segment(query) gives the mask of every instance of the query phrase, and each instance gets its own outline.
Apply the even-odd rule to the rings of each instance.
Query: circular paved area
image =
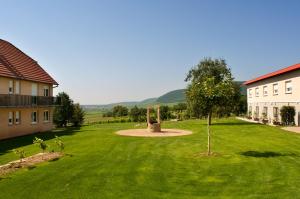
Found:
[[[162,129],[162,131],[160,132],[148,132],[147,129],[131,129],[127,130],[123,130],[116,132],[116,134],[124,136],[128,136],[145,137],[164,137],[181,136],[188,135],[193,134],[191,133],[193,132],[184,130],[176,129]]]

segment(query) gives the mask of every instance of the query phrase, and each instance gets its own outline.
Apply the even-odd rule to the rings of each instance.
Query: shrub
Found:
[[[19,156],[20,160],[21,163],[22,161],[25,157],[25,153],[24,149],[14,149],[13,152],[17,155]]]
[[[39,146],[39,147],[43,152],[44,153],[48,146],[44,141],[45,140],[43,140],[39,138],[35,137],[35,139],[33,141],[34,144],[38,146]]]
[[[283,106],[280,110],[281,120],[282,118],[282,124],[285,125],[294,125],[295,109],[295,107],[291,106]]]

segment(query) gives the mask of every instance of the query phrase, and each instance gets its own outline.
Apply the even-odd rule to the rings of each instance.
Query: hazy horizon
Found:
[[[139,1],[135,0],[119,1],[114,0],[106,1],[81,0],[67,1],[56,0],[50,1],[39,1],[35,0],[23,1],[2,1],[1,24],[1,39],[9,41],[37,61],[60,84],[55,92],[65,91],[77,102],[84,104],[105,104],[126,101],[140,101],[148,98],[157,97],[173,90],[185,88],[186,84],[184,80],[189,69],[205,57],[224,58],[232,70],[233,75],[237,81],[244,81],[281,68],[300,62],[300,41],[299,37],[300,27],[299,1],[268,0],[262,1],[257,0],[249,1],[227,0],[205,0],[201,1],[191,0]]]

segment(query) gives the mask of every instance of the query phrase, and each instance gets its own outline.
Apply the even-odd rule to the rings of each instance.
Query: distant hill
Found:
[[[82,105],[82,107],[86,110],[108,110],[113,108],[114,106],[119,105],[125,106],[129,108],[134,107],[132,106],[145,107],[152,105],[159,104],[170,105],[186,101],[186,97],[185,93],[186,89],[177,89],[179,90],[174,90],[167,93],[159,97],[155,98],[149,98],[142,101],[136,101],[124,102],[114,103],[103,105]],[[247,95],[246,88],[243,84],[243,81],[236,81],[237,84],[240,85],[241,89],[241,94],[243,95]]]
[[[167,93],[157,98],[156,102],[161,103],[173,103],[184,102],[186,101],[186,97],[185,92],[186,89],[178,89],[180,90],[175,90]]]

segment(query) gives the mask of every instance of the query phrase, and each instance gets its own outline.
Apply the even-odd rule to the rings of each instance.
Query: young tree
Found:
[[[227,106],[233,102],[236,91],[230,69],[228,68],[226,63],[224,59],[217,59],[205,58],[196,66],[191,69],[188,74],[186,79],[189,83],[186,93],[187,97],[188,106],[191,106],[191,109],[198,106],[197,112],[207,116],[207,123],[208,145],[208,155],[212,154],[211,153],[211,136],[210,129],[212,113],[214,108],[218,107]]]
[[[73,105],[73,113],[71,119],[72,120],[70,120],[73,125],[73,126],[77,127],[82,125],[84,121],[84,117],[85,113],[81,107],[79,103],[77,103]]]
[[[57,127],[66,127],[68,123],[71,119],[73,114],[73,109],[74,109],[73,105],[73,101],[72,101],[67,93],[63,92],[62,92],[57,95],[60,99],[60,104],[57,104],[57,105],[54,110],[53,118],[53,122],[55,123]]]
[[[34,138],[33,143],[39,147],[43,152],[44,153],[48,146],[45,142],[45,141],[39,138],[35,137],[35,140]]]

